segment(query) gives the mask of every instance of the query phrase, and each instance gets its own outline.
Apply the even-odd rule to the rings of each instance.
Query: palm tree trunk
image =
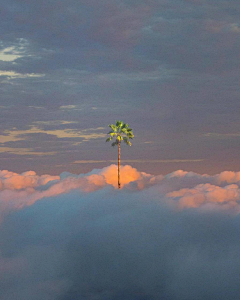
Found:
[[[120,177],[120,166],[121,152],[121,144],[119,141],[118,146],[118,188],[120,189],[121,188]]]

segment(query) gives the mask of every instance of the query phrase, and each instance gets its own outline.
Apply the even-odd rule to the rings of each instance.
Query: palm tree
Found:
[[[113,124],[107,125],[112,129],[107,133],[111,136],[105,141],[107,142],[111,141],[113,138],[117,138],[116,139],[112,144],[113,147],[117,145],[118,145],[118,186],[119,190],[121,188],[120,177],[120,170],[121,150],[121,143],[122,141],[128,145],[131,146],[131,142],[128,140],[134,138],[134,136],[131,128],[129,128],[129,125],[125,123],[122,122],[124,121],[116,121],[116,124]]]

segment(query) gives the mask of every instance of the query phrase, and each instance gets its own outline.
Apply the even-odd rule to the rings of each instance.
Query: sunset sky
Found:
[[[132,147],[123,147],[122,158],[124,164],[129,164],[143,171],[153,174],[164,174],[179,169],[201,173],[215,174],[225,170],[238,171],[240,166],[240,121],[239,116],[240,44],[239,1],[205,0],[68,0],[59,1],[27,0],[2,0],[0,15],[1,38],[0,45],[0,168],[18,172],[33,170],[40,174],[47,173],[55,176],[63,171],[79,173],[110,165],[117,159],[117,151],[105,143],[108,124],[120,119],[129,124],[133,129],[135,136]]]
[[[1,0],[0,21],[0,300],[240,300],[240,295],[240,113],[240,0],[16,0]],[[110,124],[119,119],[130,125],[135,136],[131,147],[122,146],[121,189],[118,180],[117,149],[105,142]]]

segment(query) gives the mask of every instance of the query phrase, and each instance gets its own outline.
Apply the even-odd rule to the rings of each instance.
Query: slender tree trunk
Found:
[[[120,189],[121,188],[120,177],[120,166],[121,152],[121,142],[119,142],[118,145],[118,188]]]

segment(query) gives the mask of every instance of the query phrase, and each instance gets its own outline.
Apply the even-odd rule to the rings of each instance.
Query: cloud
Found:
[[[30,73],[32,74],[26,73],[25,74],[14,72],[16,71],[8,71],[0,70],[0,76],[7,77],[7,79],[25,78],[45,77],[44,76],[46,75],[44,74],[40,74]]]
[[[32,148],[19,148],[4,147],[0,147],[0,153],[9,153],[19,155],[36,155],[40,156],[49,155],[53,155],[57,153],[58,152],[48,152],[34,151],[34,149]]]
[[[17,190],[36,187],[43,185],[45,185],[50,181],[54,180],[59,179],[59,176],[54,176],[46,175],[38,176],[34,171],[30,171],[19,174],[5,170],[1,171],[0,170],[1,189],[13,190]]]
[[[209,205],[222,203],[224,204],[221,208],[228,209],[232,208],[238,214],[240,211],[239,203],[238,203],[240,195],[239,192],[239,187],[235,184],[229,185],[223,188],[219,187],[209,184],[201,184],[192,189],[181,189],[181,190],[169,193],[166,196],[169,198],[171,198],[177,202],[180,208],[189,207],[198,207],[206,205]]]
[[[0,216],[6,214],[12,209],[21,209],[22,207],[31,205],[37,201],[37,200],[58,195],[65,193],[68,193],[73,190],[80,190],[83,192],[91,192],[109,185],[117,189],[117,165],[110,165],[112,166],[97,170],[96,169],[84,176],[79,174],[79,176],[67,173],[63,173],[59,176],[53,176],[47,175],[37,176],[35,172],[31,171],[20,174],[15,173],[5,170],[0,172],[0,204],[2,208],[0,211]],[[139,172],[135,169],[129,166],[123,166],[121,170],[122,174],[122,187],[134,181],[148,179],[150,175],[143,172]]]
[[[89,173],[77,175],[64,172],[60,176],[38,175],[32,171],[19,174],[8,171],[0,171],[1,187],[1,212],[6,211],[0,227],[0,257],[1,299],[21,300],[30,299],[64,300],[91,299],[105,300],[109,299],[167,299],[172,300],[211,299],[215,300],[238,299],[240,294],[239,283],[239,236],[240,232],[239,213],[239,172],[225,172],[212,176],[179,170],[164,176],[155,176],[138,171],[130,166],[122,167],[123,189],[117,190],[116,177],[117,166],[112,165],[102,169],[96,169]]]
[[[237,185],[240,181],[240,172],[239,172],[226,171],[222,172],[214,177],[216,181],[217,184],[228,183],[237,183]]]
[[[91,163],[89,164],[96,163],[104,163],[108,161],[105,160],[78,160],[73,163],[78,164],[86,164]]]
[[[4,49],[0,51],[0,60],[5,61],[13,61],[22,56],[17,54],[16,54],[14,50],[15,50],[15,47],[11,46],[13,47],[9,47]]]
[[[79,106],[75,105],[63,105],[65,106],[60,106],[59,109],[62,110],[67,110],[65,111],[74,110],[81,110],[81,108]]]
[[[152,189],[158,192],[161,200],[178,209],[192,208],[206,208],[210,205],[214,205],[222,209],[228,210],[236,214],[240,211],[239,201],[240,172],[234,172],[226,171],[213,176],[207,175],[201,175],[196,173],[179,170],[165,176],[161,175],[155,176],[142,172],[128,165],[121,166],[121,179],[122,187],[127,190],[136,191]],[[18,209],[33,204],[38,200],[63,194],[66,194],[74,190],[78,190],[84,193],[88,193],[96,191],[103,188],[110,187],[117,189],[118,185],[117,180],[117,165],[111,165],[102,169],[95,169],[89,173],[77,175],[65,172],[57,176],[44,175],[38,176],[35,172],[31,171],[20,174],[10,172],[5,170],[0,172],[0,202],[4,208],[0,211],[2,215],[13,208]]]
[[[203,159],[176,159],[162,160],[158,160],[140,159],[132,159],[130,160],[121,160],[121,162],[126,163],[180,163],[185,162],[183,163],[190,162],[200,162],[205,160]],[[106,163],[108,162],[113,163],[117,163],[117,160],[79,160],[72,162],[75,164],[100,163]]]
[[[240,137],[240,133],[206,133],[202,135],[210,138],[224,139],[231,138],[236,138]]]
[[[61,125],[72,124],[76,124],[79,122],[75,121],[71,121],[59,120],[55,120],[53,121],[35,121],[34,124],[45,125]]]
[[[122,162],[129,163],[171,163],[188,162],[197,162],[204,161],[204,159],[175,159],[161,160],[157,160],[143,159],[139,159],[135,160],[133,159],[131,160],[122,160]],[[110,162],[116,162],[116,160],[112,161]]]
[[[10,130],[5,130],[1,136],[0,134],[1,143],[14,142],[24,140],[29,136],[27,135],[38,134],[42,133],[45,134],[55,136],[60,139],[65,138],[80,138],[85,140],[96,139],[101,138],[106,136],[106,134],[102,133],[98,133],[90,132],[94,129],[92,128],[80,131],[82,130],[70,129],[61,129],[49,130],[40,128],[37,126],[32,125],[31,124],[30,129],[22,130],[18,130],[14,128]],[[64,122],[60,124],[66,125],[76,123],[74,122]],[[40,125],[45,125],[47,124],[41,123],[37,123]],[[99,127],[94,130],[98,131]]]

